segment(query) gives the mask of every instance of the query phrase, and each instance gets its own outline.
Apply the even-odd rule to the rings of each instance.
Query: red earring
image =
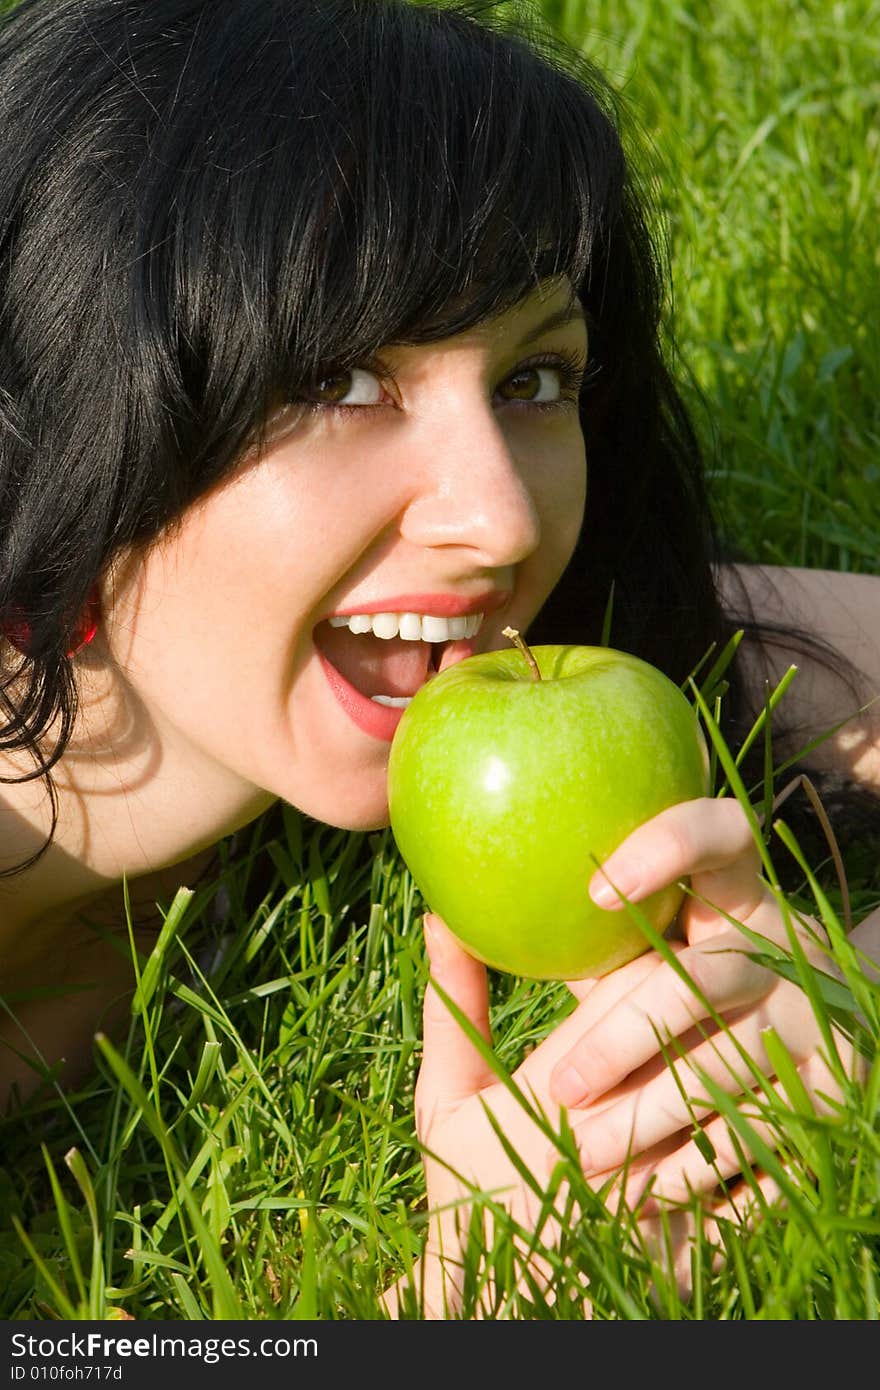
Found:
[[[98,630],[100,614],[100,599],[98,586],[94,585],[90,591],[87,601],[72,635],[72,645],[66,654],[68,658],[75,656],[81,649],[92,642]]]
[[[94,639],[98,629],[100,612],[100,600],[98,586],[94,585],[90,593],[72,635],[72,643],[66,654],[69,659],[74,656]],[[24,656],[28,656],[32,633],[32,626],[22,614],[20,610],[13,609],[10,618],[0,623],[0,635]]]

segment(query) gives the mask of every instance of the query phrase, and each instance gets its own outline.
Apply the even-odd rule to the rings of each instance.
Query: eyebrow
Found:
[[[573,322],[582,322],[586,327],[587,319],[586,312],[578,300],[555,311],[529,331],[521,341],[523,346],[533,343],[547,332]]]

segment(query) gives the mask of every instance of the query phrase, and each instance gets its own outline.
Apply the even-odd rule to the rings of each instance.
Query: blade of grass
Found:
[[[211,1278],[215,1317],[239,1319],[243,1316],[241,1306],[230,1280],[222,1257],[211,1237],[189,1185],[184,1180],[184,1167],[173,1137],[153,1106],[146,1092],[131,1069],[104,1035],[98,1034],[96,1041],[105,1059],[118,1080],[142,1114],[145,1122],[157,1141],[169,1169],[176,1177],[179,1190],[203,1259]]]

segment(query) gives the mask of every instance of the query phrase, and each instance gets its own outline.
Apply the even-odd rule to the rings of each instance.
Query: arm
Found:
[[[792,663],[799,670],[780,707],[783,724],[791,728],[786,755],[846,719],[845,727],[809,755],[811,766],[838,772],[880,794],[880,577],[813,569],[744,565],[720,566],[716,575],[721,602],[733,623],[749,618],[782,631],[762,634],[760,642],[744,642],[740,656],[744,678],[752,693],[752,713],[760,708],[765,677],[774,685]],[[798,631],[821,643],[830,659],[825,661],[796,641]],[[878,702],[862,713],[858,712],[873,701]]]

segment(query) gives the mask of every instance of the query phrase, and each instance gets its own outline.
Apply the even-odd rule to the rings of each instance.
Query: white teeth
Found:
[[[421,641],[440,644],[476,636],[483,622],[483,614],[447,618],[413,613],[377,613],[372,615],[362,614],[329,618],[330,626],[335,628],[348,627],[354,635],[371,632],[380,639],[389,640],[399,635],[405,641]]]
[[[340,624],[339,620],[335,620],[338,625],[347,625],[354,634],[363,634],[371,631],[372,627],[372,621],[369,615],[355,615],[348,619],[344,619]]]
[[[379,695],[370,697],[372,701],[388,707],[399,708],[406,708],[411,702],[412,697],[398,697]]]
[[[399,615],[392,613],[380,613],[372,616],[372,630],[374,635],[385,640],[390,640],[398,635],[399,627]]]
[[[422,621],[422,640],[431,643],[441,643],[451,639],[450,626],[449,620],[441,617],[431,616],[423,616]]]

